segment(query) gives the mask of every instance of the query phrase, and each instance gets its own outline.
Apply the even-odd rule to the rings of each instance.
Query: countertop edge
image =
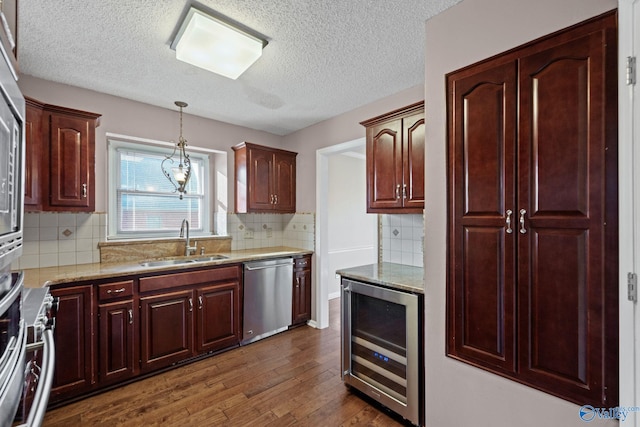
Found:
[[[348,268],[339,269],[335,272],[342,277],[360,281],[393,289],[424,295],[424,268],[393,263],[384,262]]]
[[[68,266],[48,267],[29,269],[23,269],[26,288],[35,288],[47,286],[52,287],[66,285],[71,283],[107,279],[166,272],[174,272],[197,268],[229,265],[269,258],[292,257],[310,255],[315,252],[310,250],[288,247],[265,248],[233,251],[216,254],[225,256],[227,258],[203,262],[169,265],[165,266],[145,267],[141,266],[140,262],[118,263],[104,263],[82,264]]]

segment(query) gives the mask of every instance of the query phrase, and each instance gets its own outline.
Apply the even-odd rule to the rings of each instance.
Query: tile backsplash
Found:
[[[11,265],[13,269],[23,269],[92,263],[101,261],[97,242],[106,240],[107,218],[106,213],[63,213],[47,212],[33,213],[27,212],[24,216],[24,228],[23,232],[24,240],[23,253],[20,259]]]
[[[24,240],[23,253],[20,259],[12,264],[13,270],[95,263],[100,263],[100,252],[97,244],[106,240],[107,230],[107,213],[64,213],[46,212],[34,213],[26,212],[24,218]],[[286,246],[314,250],[315,244],[315,213],[297,213],[295,214],[223,214],[224,218],[214,217],[217,230],[227,230],[227,234],[232,238],[232,250],[252,249],[274,246]]]
[[[382,261],[422,267],[424,263],[423,256],[424,228],[424,216],[421,214],[385,214],[379,216],[380,222],[379,221],[380,251],[381,249],[380,257]]]
[[[315,250],[315,213],[297,213],[295,214],[227,214],[227,230],[232,239],[232,250],[252,249],[276,246],[288,246],[302,249]]]

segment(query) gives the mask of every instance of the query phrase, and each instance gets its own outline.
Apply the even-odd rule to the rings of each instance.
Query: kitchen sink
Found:
[[[164,266],[179,265],[206,262],[223,259],[225,259],[228,257],[221,255],[212,255],[208,256],[203,256],[195,258],[187,258],[177,259],[163,260],[149,261],[140,263],[141,266],[146,267],[153,267]]]

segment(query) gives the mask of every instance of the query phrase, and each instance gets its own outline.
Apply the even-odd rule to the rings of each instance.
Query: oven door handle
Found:
[[[32,406],[28,415],[27,422],[18,427],[37,427],[41,426],[45,415],[52,385],[53,379],[55,360],[55,345],[52,328],[46,328],[41,336],[44,343],[43,348],[43,357],[40,380],[37,387]]]

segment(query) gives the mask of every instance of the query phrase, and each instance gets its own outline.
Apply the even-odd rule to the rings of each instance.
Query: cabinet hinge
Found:
[[[636,81],[636,57],[632,56],[627,57],[626,74],[626,84],[629,85],[635,85]]]
[[[635,273],[629,272],[628,275],[628,300],[633,302],[637,302],[638,295],[636,294],[638,293],[637,286],[637,274]]]

